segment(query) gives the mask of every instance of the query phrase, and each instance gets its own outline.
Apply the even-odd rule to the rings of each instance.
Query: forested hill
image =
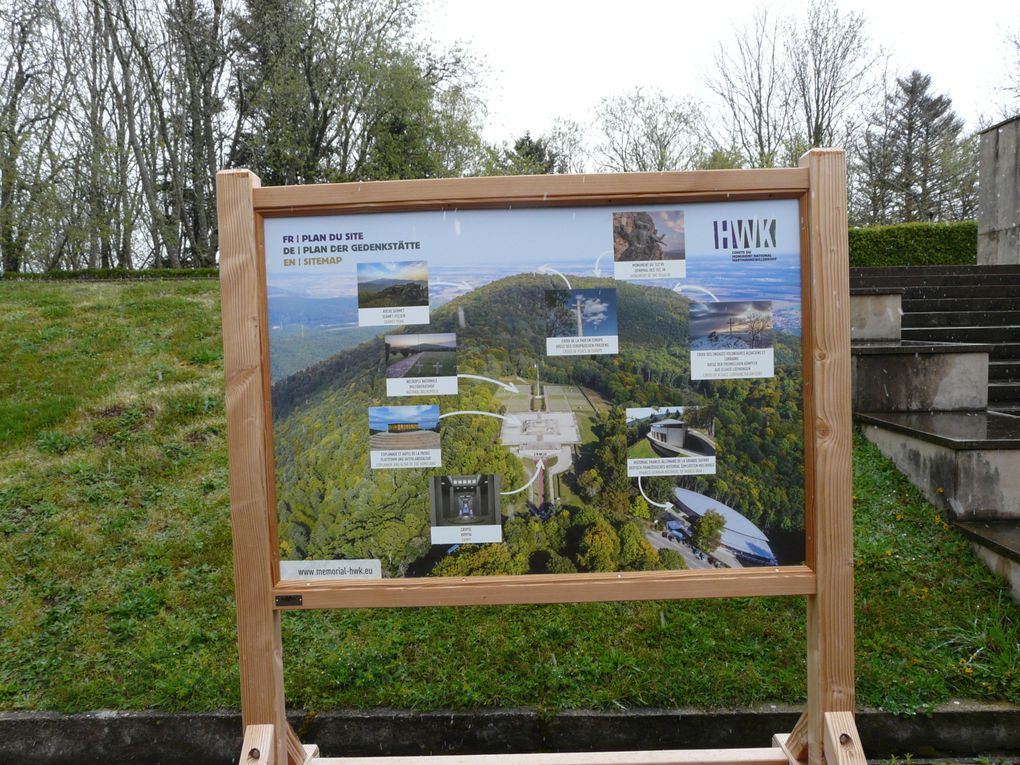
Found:
[[[535,362],[541,364],[543,381],[583,385],[599,391],[613,406],[621,424],[625,406],[710,405],[718,426],[718,473],[710,477],[649,478],[644,487],[663,502],[676,484],[703,491],[740,510],[763,529],[793,533],[803,528],[802,462],[799,337],[775,332],[776,377],[767,379],[691,382],[687,300],[669,289],[599,279],[570,277],[573,287],[617,287],[620,355],[546,357],[545,292],[560,285],[549,276],[523,275],[505,278],[468,293],[433,311],[427,332],[456,332],[458,340],[458,372],[494,377],[533,379]],[[398,398],[386,397],[383,339],[378,337],[282,380],[273,387],[274,420],[280,533],[284,557],[343,559],[379,558],[387,575],[400,575],[428,553],[428,475],[438,474],[496,473],[506,487],[522,485],[527,475],[520,459],[501,445],[499,420],[472,416],[446,418],[442,424],[443,468],[378,472],[369,468],[367,407],[398,404],[440,404],[444,413],[460,410],[503,411],[494,385],[462,379],[457,396]],[[596,449],[595,466],[624,508],[637,496],[636,484],[625,476],[626,444],[621,442],[610,449]],[[504,502],[504,513],[525,512],[524,494]],[[426,327],[405,327],[403,333],[421,332]],[[498,571],[514,570],[505,560]]]
[[[433,311],[430,325],[407,327],[394,332],[456,332],[458,340],[458,371],[487,375],[519,374],[533,376],[533,364],[540,359],[556,380],[577,371],[583,376],[573,382],[584,383],[598,377],[597,369],[605,372],[621,365],[612,357],[548,358],[545,354],[545,292],[564,286],[558,279],[540,275],[523,275],[504,278],[472,291]],[[662,369],[661,380],[671,384],[676,373],[687,368],[688,361],[679,350],[688,343],[687,300],[671,290],[604,279],[571,277],[573,287],[617,287],[620,348],[625,356],[642,360],[647,371],[657,353]],[[273,418],[285,418],[297,403],[306,401],[324,390],[349,386],[370,387],[384,375],[384,353],[382,336],[295,373],[273,385]],[[674,356],[664,356],[672,348]],[[462,310],[463,326],[458,315]]]

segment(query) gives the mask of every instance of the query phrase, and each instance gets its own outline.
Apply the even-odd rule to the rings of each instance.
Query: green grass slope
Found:
[[[0,569],[0,708],[77,711],[96,708],[198,710],[238,706],[217,283],[208,281],[121,284],[0,283]],[[289,613],[284,618],[288,704],[312,709],[385,706],[420,708],[526,705],[542,708],[723,705],[801,701],[804,696],[804,602],[796,598],[718,601]],[[860,704],[910,712],[956,697],[1020,702],[1020,616],[1001,583],[976,562],[967,545],[872,446],[858,440],[855,451],[858,697]]]

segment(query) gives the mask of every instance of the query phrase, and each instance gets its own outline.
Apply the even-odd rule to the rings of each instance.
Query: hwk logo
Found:
[[[727,250],[761,248],[776,248],[776,219],[758,219],[718,220],[713,222],[714,231],[715,249]]]

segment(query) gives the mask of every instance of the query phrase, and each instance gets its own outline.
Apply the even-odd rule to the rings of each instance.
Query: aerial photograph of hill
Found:
[[[783,200],[742,203],[508,210],[427,211],[313,217],[265,224],[278,540],[281,560],[372,560],[383,577],[462,576],[798,565],[805,559],[805,513],[797,204]],[[325,265],[284,259],[285,237],[337,237],[350,231],[358,244]],[[719,220],[753,220],[771,233],[762,251],[719,249],[713,231]],[[643,242],[662,257],[682,247],[696,277],[678,278],[658,265],[682,260],[614,261],[614,249],[648,229]],[[473,508],[485,505],[499,521],[479,524]],[[415,261],[379,254],[414,250]]]

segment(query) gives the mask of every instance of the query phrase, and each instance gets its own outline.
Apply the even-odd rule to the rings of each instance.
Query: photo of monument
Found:
[[[692,351],[724,349],[733,350],[756,349],[767,349],[773,347],[772,301],[737,301],[733,302],[690,303],[690,330]]]
[[[618,332],[617,325],[616,291],[610,288],[591,289],[551,290],[546,292],[546,317],[547,337],[573,337],[616,336]]]
[[[684,210],[668,210],[648,212],[614,212],[613,219],[614,260],[618,262],[680,260],[685,258]]]

